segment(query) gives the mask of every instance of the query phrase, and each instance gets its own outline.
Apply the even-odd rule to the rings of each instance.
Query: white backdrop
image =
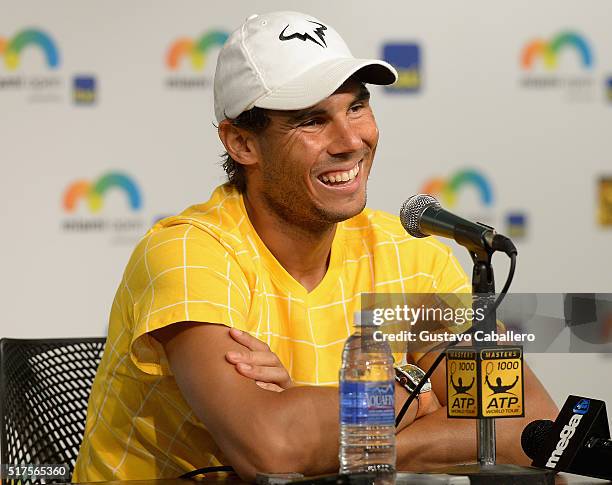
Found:
[[[167,65],[166,54],[177,38],[197,39],[211,30],[230,31],[251,13],[282,9],[304,10],[337,28],[357,56],[382,56],[386,43],[417,44],[422,62],[411,73],[420,76],[420,85],[415,92],[392,92],[373,86],[373,105],[382,136],[369,187],[369,206],[397,213],[402,202],[435,176],[447,180],[462,170],[474,170],[485,179],[493,195],[490,205],[483,204],[474,185],[465,184],[456,190],[453,211],[488,222],[505,233],[508,212],[518,212],[527,219],[524,237],[517,237],[519,257],[514,292],[612,292],[612,227],[597,222],[599,179],[612,177],[612,99],[605,87],[612,74],[612,3],[605,1],[454,1],[378,3],[347,1],[170,2],[141,0],[93,2],[70,0],[43,2],[1,0],[0,9],[0,95],[0,134],[3,174],[0,183],[3,235],[0,246],[3,257],[0,290],[4,315],[0,322],[0,336],[29,337],[103,336],[114,292],[135,242],[157,218],[207,199],[213,188],[224,180],[218,157],[222,150],[213,125],[212,82],[217,48],[206,51],[203,70],[196,70],[185,57],[174,71]],[[560,404],[569,392],[612,400],[612,358],[595,355],[537,355],[529,359]],[[71,213],[61,204],[72,182],[83,180],[93,184],[112,172],[128,175],[142,199],[141,208],[130,207],[126,191],[114,186],[102,195],[103,207],[95,214],[81,197]],[[528,69],[520,64],[524,47],[538,37],[551,46],[562,32],[574,32],[577,37],[556,51],[556,66],[548,70],[541,55]],[[55,46],[59,57],[56,69],[50,66],[39,43],[26,44],[18,53],[18,67],[7,46],[28,28],[44,32]],[[95,89],[78,93],[82,103],[74,102],[74,76],[95,82]],[[498,288],[504,282],[507,266],[501,255],[495,260]],[[576,38],[586,43],[593,62],[588,67],[576,46]],[[471,267],[464,249],[455,249],[468,273]]]

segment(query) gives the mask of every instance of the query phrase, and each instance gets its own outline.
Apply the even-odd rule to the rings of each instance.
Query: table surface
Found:
[[[171,479],[159,479],[139,480],[100,482],[86,482],[79,485],[187,485],[197,483],[203,483],[223,485],[236,485],[248,483],[243,481],[236,476],[218,477],[209,476],[201,480]],[[590,485],[612,483],[611,481],[563,473],[556,475],[555,484],[562,485]]]

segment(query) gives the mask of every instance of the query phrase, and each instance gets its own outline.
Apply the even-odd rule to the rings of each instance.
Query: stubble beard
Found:
[[[367,199],[367,192],[364,193],[363,202],[358,209],[348,214],[344,211],[337,211],[317,206],[306,197],[297,197],[295,191],[283,191],[278,189],[279,186],[275,177],[264,177],[263,192],[263,199],[270,211],[276,215],[279,223],[287,230],[293,229],[312,234],[317,233],[323,233],[331,229],[336,224],[351,218],[362,212],[366,205]]]

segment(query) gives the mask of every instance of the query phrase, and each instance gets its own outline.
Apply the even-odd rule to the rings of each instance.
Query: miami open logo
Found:
[[[176,70],[180,67],[182,59],[187,58],[190,62],[193,70],[200,71],[205,67],[207,54],[213,47],[220,47],[226,42],[228,35],[225,31],[213,30],[204,34],[196,40],[189,38],[180,38],[174,41],[168,50],[166,57],[166,64],[169,69]]]
[[[0,38],[0,54],[4,59],[4,65],[8,70],[13,71],[19,67],[22,52],[27,49],[37,49],[42,52],[47,67],[51,69],[57,69],[60,63],[59,51],[53,39],[46,33],[38,29],[26,29],[21,31],[10,39]]]
[[[494,204],[494,195],[492,185],[486,176],[476,169],[465,169],[458,171],[447,177],[436,177],[428,179],[421,187],[419,192],[429,194],[439,199],[442,205],[448,208],[452,208],[458,205],[459,196],[466,190],[474,192],[480,208],[471,214],[462,214],[463,216],[486,224],[495,226],[496,222],[492,212]],[[527,213],[521,209],[513,209],[503,214],[504,228],[497,227],[500,231],[516,240],[527,237]]]
[[[173,41],[167,51],[165,57],[165,65],[170,71],[177,72],[186,70],[185,66],[190,66],[190,72],[200,73],[204,71],[209,59],[214,52],[218,51],[228,38],[228,33],[222,30],[211,30],[206,32],[196,39],[184,37],[179,38]],[[212,85],[212,78],[209,76],[195,76],[191,75],[181,76],[174,75],[166,79],[166,86],[170,88],[179,89],[185,89],[204,88]]]
[[[127,215],[134,212],[138,212],[142,209],[143,201],[140,189],[133,178],[124,173],[118,172],[109,172],[93,181],[80,179],[68,185],[63,194],[61,204],[64,212],[71,215],[63,220],[61,226],[64,231],[84,233],[97,232],[113,232],[115,242],[133,243],[136,237],[142,235],[144,223],[141,217],[135,217]],[[105,199],[113,192],[123,193],[125,201],[125,209],[121,210],[122,215],[116,216],[117,208],[110,212],[116,213],[111,217],[102,217]],[[88,216],[75,216],[81,206],[87,207]]]
[[[443,205],[450,208],[456,205],[459,192],[464,188],[471,186],[476,190],[480,201],[483,206],[488,207],[492,206],[493,202],[493,193],[491,185],[485,177],[478,171],[471,169],[465,169],[457,172],[447,178],[437,177],[430,179],[424,183],[419,192],[429,194],[436,197],[440,197]]]
[[[65,211],[70,213],[75,211],[78,203],[81,199],[85,199],[91,213],[97,213],[103,208],[104,196],[110,189],[116,188],[123,191],[126,195],[129,206],[133,211],[139,210],[142,205],[142,200],[140,191],[133,179],[124,174],[116,172],[111,172],[101,177],[93,183],[86,180],[79,180],[72,183],[67,189],[64,194],[62,204]]]
[[[583,36],[573,32],[563,32],[556,35],[549,41],[538,39],[533,40],[526,44],[523,49],[521,55],[521,67],[525,70],[531,70],[538,61],[541,61],[544,66],[547,70],[555,70],[558,65],[558,57],[565,51],[574,51],[579,65],[585,69],[591,69],[593,66],[593,60],[592,51],[587,41]]]
[[[561,89],[569,96],[572,101],[594,101],[594,78],[592,73],[595,62],[593,48],[585,36],[574,31],[561,31],[547,40],[539,38],[533,39],[524,44],[520,52],[519,63],[523,74],[520,83],[522,87],[542,91],[553,89],[557,90]]]
[[[46,32],[38,28],[27,28],[21,30],[11,38],[0,37],[0,91],[23,91],[30,102],[52,102],[61,101],[63,97],[62,89],[64,80],[58,73],[60,64],[60,54],[55,40]]]

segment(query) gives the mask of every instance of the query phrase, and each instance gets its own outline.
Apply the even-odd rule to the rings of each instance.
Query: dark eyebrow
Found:
[[[311,108],[312,109],[299,110],[294,113],[296,114],[291,114],[288,118],[288,123],[298,123],[312,117],[320,116],[325,114],[327,112],[323,109]],[[364,84],[360,84],[358,93],[356,94],[354,99],[351,103],[351,105],[357,102],[368,100],[370,99],[370,92]]]
[[[305,110],[300,110],[295,113],[288,118],[289,123],[298,123],[305,120],[309,118],[323,115],[326,111],[322,109],[307,109]]]

